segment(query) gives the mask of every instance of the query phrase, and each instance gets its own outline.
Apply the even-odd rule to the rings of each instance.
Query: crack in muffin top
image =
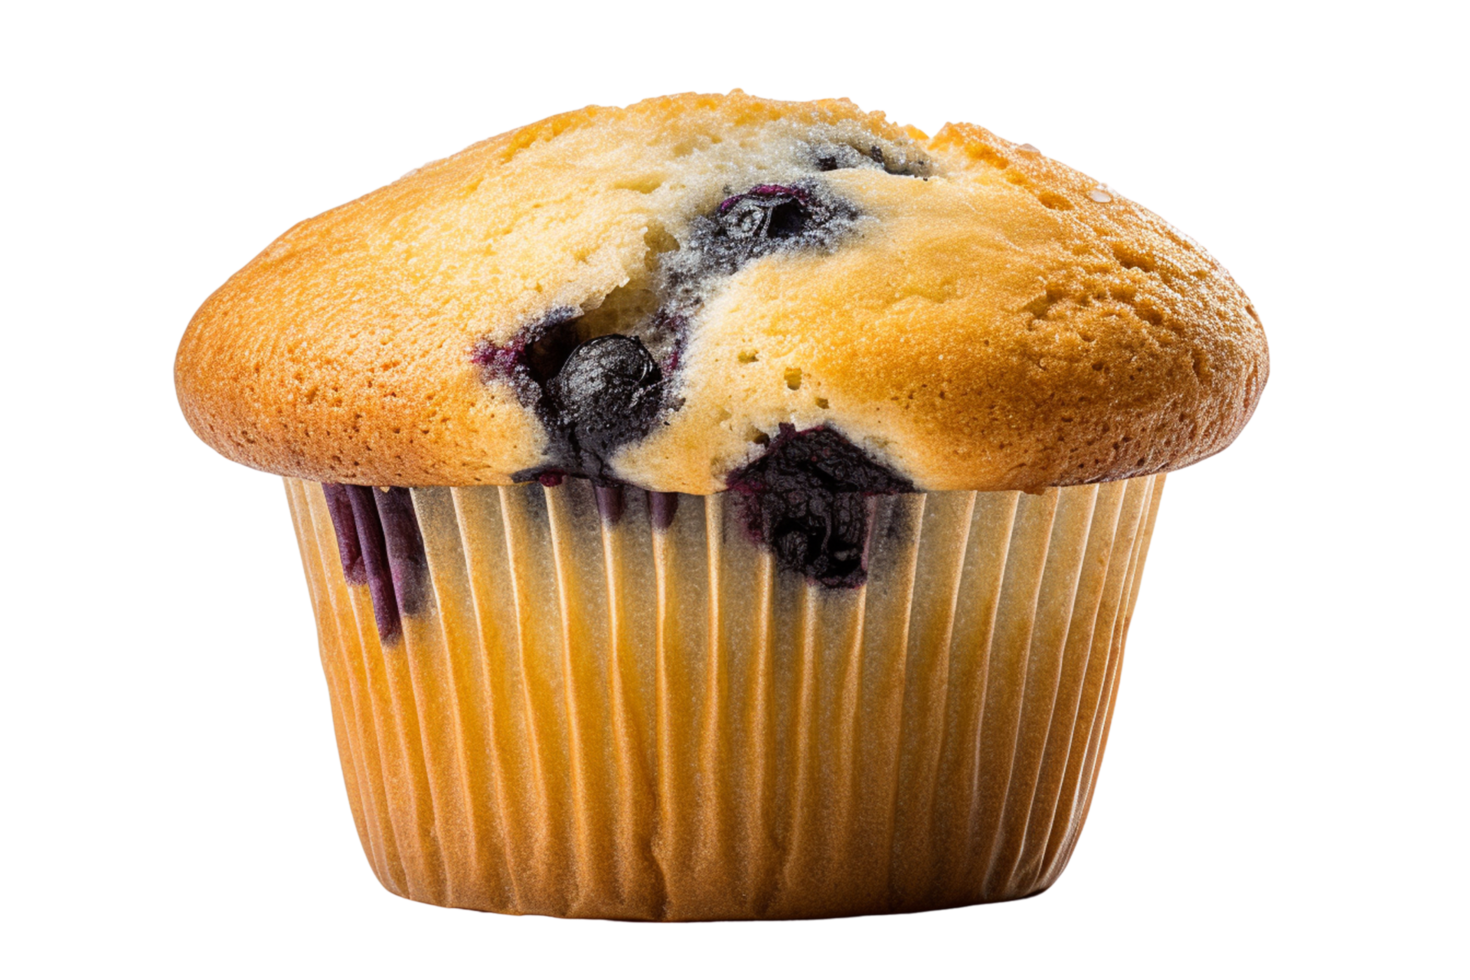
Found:
[[[195,432],[228,457],[264,470],[323,482],[381,486],[500,484],[565,475],[703,495],[725,489],[787,431],[838,435],[882,472],[916,490],[1022,490],[1126,478],[1181,467],[1225,448],[1249,419],[1269,373],[1265,337],[1251,303],[1213,257],[1158,217],[1086,176],[970,124],[947,125],[933,138],[842,101],[779,103],[736,92],[726,96],[684,95],[567,113],[488,140],[288,231],[209,298],[192,320],[175,362],[179,399]]]

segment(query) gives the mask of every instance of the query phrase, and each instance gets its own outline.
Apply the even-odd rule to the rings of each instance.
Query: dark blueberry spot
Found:
[[[511,343],[501,346],[482,341],[472,350],[472,361],[482,366],[488,376],[508,380],[524,404],[534,407],[549,433],[551,465],[516,474],[515,479],[537,479],[552,487],[565,475],[584,475],[600,482],[607,480],[606,459],[623,443],[646,434],[663,404],[663,372],[640,339],[610,333],[578,343],[579,312],[563,306],[523,329]],[[649,321],[649,334],[665,352],[670,371],[676,368],[687,329],[687,317],[661,310]]]
[[[766,227],[769,221],[770,209],[757,199],[746,199],[739,202],[732,208],[721,213],[721,223],[727,236],[733,238],[743,238],[766,237]]]
[[[767,225],[768,237],[779,239],[793,238],[799,235],[804,229],[810,213],[806,205],[799,200],[784,201],[770,209]]]
[[[870,149],[870,156],[878,165],[886,170],[887,168],[882,148],[874,144]]]
[[[620,445],[647,434],[662,405],[662,372],[642,342],[636,338],[610,334],[588,340],[573,351],[559,373],[545,385],[548,416],[568,443],[567,448],[578,464],[574,470],[600,481],[610,478],[605,471],[606,461]]]
[[[779,566],[828,587],[855,587],[866,581],[866,558],[871,496],[916,491],[911,482],[875,461],[834,430],[824,427],[797,432],[792,425],[782,424],[779,435],[759,458],[729,475],[728,488],[741,494],[747,528],[755,539],[771,548]]]
[[[826,155],[817,157],[817,167],[819,171],[828,172],[839,169],[841,165],[835,156],[829,155]]]
[[[527,331],[527,340],[521,361],[531,379],[539,385],[544,385],[557,375],[576,346],[578,341],[575,323],[581,312],[571,308],[557,308]]]
[[[800,234],[813,214],[810,195],[803,189],[778,185],[760,185],[744,193],[722,201],[717,212],[723,234],[729,239],[790,239]]]
[[[673,307],[680,310],[696,296],[700,285],[712,277],[732,274],[749,261],[786,249],[830,248],[852,225],[859,214],[853,206],[832,195],[816,182],[806,182],[796,185],[761,184],[723,200],[711,215],[695,219],[687,247],[669,257],[663,270],[663,285]]]

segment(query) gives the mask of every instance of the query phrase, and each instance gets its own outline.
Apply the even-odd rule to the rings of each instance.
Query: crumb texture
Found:
[[[735,94],[685,95],[567,113],[485,141],[291,229],[209,297],[189,324],[175,363],[179,400],[195,432],[226,456],[263,470],[327,483],[390,487],[495,484],[570,476],[664,492],[717,493],[769,451],[784,429],[838,433],[871,467],[923,490],[1024,490],[1108,481],[1176,469],[1225,448],[1247,423],[1269,375],[1266,340],[1254,308],[1224,269],[1185,234],[1093,179],[972,124],[948,124],[932,138],[841,100],[789,104]]]

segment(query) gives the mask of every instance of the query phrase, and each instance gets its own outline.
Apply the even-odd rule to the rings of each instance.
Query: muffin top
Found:
[[[1168,223],[1085,175],[971,124],[948,124],[932,138],[841,100],[790,104],[735,93],[676,96],[560,115],[485,141],[289,230],[205,301],[186,331],[175,362],[178,399],[197,434],[228,458],[271,472],[329,483],[388,486],[500,484],[569,475],[695,495],[765,484],[794,446],[858,490],[1022,490],[1119,479],[1179,468],[1225,448],[1249,420],[1268,376],[1267,343],[1252,304],[1213,257]]]

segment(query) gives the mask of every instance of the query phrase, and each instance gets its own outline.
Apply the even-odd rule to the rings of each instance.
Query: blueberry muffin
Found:
[[[504,912],[648,919],[779,918],[915,910],[1022,897],[1048,888],[1066,864],[1086,815],[1107,733],[1127,629],[1166,472],[1223,450],[1249,420],[1269,373],[1259,317],[1228,273],[1190,238],[1101,183],[976,126],[948,124],[933,138],[842,101],[783,104],[734,92],[570,112],[486,141],[288,231],[207,300],[189,325],[175,362],[179,402],[198,436],[229,458],[283,476],[309,583],[352,814],[372,868],[390,891],[426,902]]]

